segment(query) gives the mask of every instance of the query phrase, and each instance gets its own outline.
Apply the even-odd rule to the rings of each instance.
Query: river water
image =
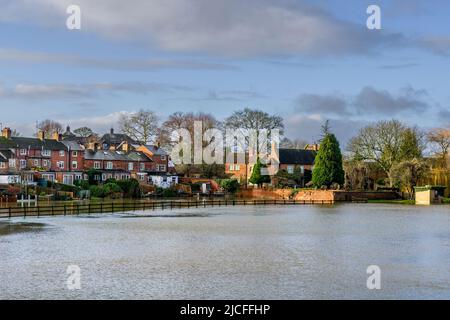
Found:
[[[15,219],[10,222],[0,220],[0,299],[24,298],[39,299],[302,299],[413,299],[450,298],[450,206],[438,206],[426,207],[378,204],[340,204],[331,206],[304,205],[290,206],[260,206],[205,208],[104,216]],[[378,265],[381,271],[381,290],[367,289],[367,268],[371,265]],[[66,272],[68,265],[79,265],[81,290],[68,290],[66,281],[69,276]]]

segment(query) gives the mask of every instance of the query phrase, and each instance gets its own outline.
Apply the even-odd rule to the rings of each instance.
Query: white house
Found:
[[[171,174],[163,175],[154,175],[150,174],[149,177],[149,182],[158,187],[163,188],[165,189],[175,185],[178,184],[178,176],[176,175],[169,175]]]

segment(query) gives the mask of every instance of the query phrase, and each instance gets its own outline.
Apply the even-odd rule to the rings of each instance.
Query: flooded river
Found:
[[[301,299],[349,299],[450,298],[450,206],[425,207],[377,204],[340,204],[331,206],[306,205],[288,206],[246,206],[205,208],[167,211],[82,217],[65,217],[0,220],[0,299],[28,298],[35,299]],[[381,290],[367,289],[367,267],[377,265],[381,271]],[[79,267],[81,290],[68,290],[66,270],[70,265]]]

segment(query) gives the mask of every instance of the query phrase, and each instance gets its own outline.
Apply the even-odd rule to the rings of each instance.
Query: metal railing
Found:
[[[165,210],[214,207],[229,206],[272,205],[298,205],[321,204],[334,204],[333,200],[238,200],[206,200],[184,201],[163,201],[141,202],[137,201],[131,202],[109,202],[82,204],[75,203],[71,204],[42,206],[29,206],[0,208],[0,218],[24,217],[59,216],[70,216],[96,214],[124,213],[136,211]]]

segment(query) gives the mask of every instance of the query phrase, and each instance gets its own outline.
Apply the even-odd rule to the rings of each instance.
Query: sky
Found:
[[[175,111],[209,112],[220,120],[243,108],[257,108],[285,118],[286,136],[314,142],[319,138],[321,124],[328,118],[331,127],[343,144],[362,127],[378,120],[398,119],[407,124],[426,128],[448,126],[450,122],[450,92],[448,88],[450,69],[450,2],[443,0],[400,0],[382,1],[348,0],[342,1],[269,0],[0,0],[0,124],[18,130],[23,135],[33,135],[37,122],[49,118],[75,128],[86,125],[101,133],[118,126],[119,115],[146,109],[155,111],[162,121]],[[81,30],[70,30],[66,27],[67,7],[74,4],[81,8]],[[381,30],[368,30],[366,8],[373,3],[381,8]]]

